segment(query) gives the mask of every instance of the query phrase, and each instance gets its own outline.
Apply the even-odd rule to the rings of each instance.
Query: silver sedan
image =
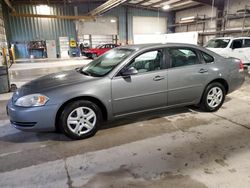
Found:
[[[85,66],[71,71],[57,73],[42,77],[28,83],[16,91],[7,105],[7,110],[12,125],[18,129],[26,131],[43,131],[60,130],[66,135],[74,139],[83,139],[94,135],[97,131],[103,121],[111,120],[115,118],[151,110],[162,109],[190,105],[198,105],[204,110],[210,112],[218,110],[222,105],[226,95],[240,87],[244,81],[243,65],[241,61],[233,58],[229,59],[224,58],[204,48],[192,45],[184,44],[148,44],[120,47],[112,50],[101,56]]]

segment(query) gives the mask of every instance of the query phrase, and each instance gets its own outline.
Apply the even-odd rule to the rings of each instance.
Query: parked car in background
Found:
[[[86,57],[94,59],[95,58],[114,48],[118,47],[118,45],[116,44],[104,44],[100,45],[94,48],[88,49],[82,51],[82,55],[86,56]]]
[[[236,38],[230,37],[220,37],[222,38],[217,38],[209,40],[205,47],[212,51],[221,55],[225,57],[234,57],[240,59],[244,65],[245,66],[250,65],[250,37],[240,37]]]
[[[57,73],[45,76],[32,81],[19,88],[13,95],[7,106],[7,112],[10,118],[11,124],[18,129],[26,131],[49,131],[59,129],[66,135],[74,139],[83,139],[94,135],[101,126],[102,121],[111,120],[116,118],[152,110],[170,108],[191,105],[199,105],[204,111],[213,112],[219,109],[222,105],[226,95],[240,87],[245,80],[242,63],[238,59],[230,58],[225,58],[202,47],[188,44],[154,44],[126,46],[113,49],[83,67],[74,70]]]

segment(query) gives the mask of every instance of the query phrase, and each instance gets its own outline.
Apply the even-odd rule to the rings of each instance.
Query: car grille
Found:
[[[32,127],[36,125],[36,122],[19,122],[11,121],[12,124],[20,127]]]

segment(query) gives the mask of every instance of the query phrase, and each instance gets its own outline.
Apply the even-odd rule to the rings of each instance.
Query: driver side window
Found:
[[[146,52],[142,54],[135,58],[132,62],[127,68],[135,67],[134,68],[139,72],[137,73],[141,73],[158,70],[162,69],[163,55],[162,50],[156,50],[152,51]]]

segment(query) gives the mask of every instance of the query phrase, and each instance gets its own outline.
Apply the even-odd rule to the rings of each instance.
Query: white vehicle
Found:
[[[205,47],[212,51],[221,55],[225,57],[232,57],[240,59],[244,65],[245,66],[250,65],[250,37],[240,37],[236,38],[230,37],[220,37],[222,38],[217,38],[209,40]]]

